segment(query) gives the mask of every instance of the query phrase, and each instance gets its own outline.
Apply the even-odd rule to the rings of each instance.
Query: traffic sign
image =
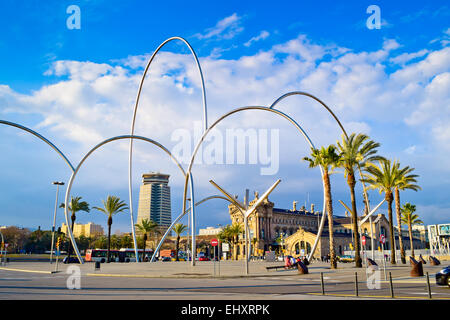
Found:
[[[211,240],[211,245],[214,247],[218,245],[218,240],[214,238],[214,239]]]
[[[361,237],[362,245],[365,246],[366,244],[366,237],[364,235]]]
[[[230,251],[230,247],[228,243],[222,243],[222,251],[224,252],[228,252]]]

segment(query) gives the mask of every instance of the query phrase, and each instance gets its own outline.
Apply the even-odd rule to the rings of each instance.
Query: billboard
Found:
[[[437,224],[438,230],[439,237],[440,236],[450,236],[450,224],[439,224],[438,226]]]

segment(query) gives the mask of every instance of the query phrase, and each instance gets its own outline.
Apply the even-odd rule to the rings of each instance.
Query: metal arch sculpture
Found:
[[[154,252],[150,261],[151,262],[153,262],[156,256],[156,255],[163,243],[168,234],[176,223],[183,217],[192,209],[190,208],[189,208],[178,216],[166,231]],[[232,202],[231,200],[223,196],[217,195],[212,195],[214,196],[209,196],[205,198],[194,204],[195,207],[209,200],[216,199],[222,199],[227,201],[236,205],[237,203]],[[237,206],[237,207],[243,216],[244,214],[241,209]]]
[[[186,212],[186,202],[187,188],[188,180],[191,175],[192,166],[194,162],[197,153],[207,134],[219,123],[224,119],[231,115],[235,113],[244,111],[249,110],[261,110],[271,112],[277,114],[281,116],[295,126],[300,132],[309,144],[311,148],[315,148],[314,145],[309,137],[300,125],[294,120],[286,114],[276,109],[262,106],[248,106],[246,107],[238,108],[231,111],[222,116],[211,125],[204,133],[198,142],[196,146],[192,155],[190,163],[188,169],[186,173],[186,177],[183,194],[183,208],[182,212]],[[192,230],[196,231],[195,230],[195,207],[191,207],[191,218]],[[196,248],[195,237],[195,232],[192,232],[192,241],[191,248],[194,253]],[[193,193],[193,180],[191,176],[191,203],[194,202]],[[318,244],[319,238],[317,238],[315,242],[310,256],[308,259],[309,260]],[[323,184],[324,196],[323,205],[324,211],[323,209],[324,215],[326,211],[325,200],[325,187]],[[323,169],[320,165],[319,167],[322,177],[322,184],[323,182]],[[322,229],[324,224],[323,220],[319,228]],[[192,259],[192,266],[196,265],[195,264],[195,259]]]
[[[163,46],[172,41],[177,40],[182,41],[189,49],[191,53],[194,58],[200,75],[202,88],[203,108],[203,122],[204,130],[208,129],[207,128],[207,114],[206,91],[204,83],[204,79],[200,64],[197,55],[188,41],[181,37],[175,37],[169,38],[159,45],[157,49],[153,53],[147,64],[140,82],[133,114],[132,123],[131,128],[130,135],[134,135],[135,124],[137,112],[138,104],[139,106],[140,96],[145,78],[150,66],[154,59],[157,54]],[[133,143],[133,139],[131,139],[129,149],[129,200],[130,214],[132,233],[136,257],[136,261],[138,262],[137,247],[134,224],[133,209],[132,184],[132,159]]]
[[[330,113],[337,123],[341,129],[346,138],[348,139],[348,135],[344,127],[338,118],[332,110],[321,100],[315,96],[309,93],[301,91],[293,91],[285,94],[280,97],[273,102],[270,108],[274,108],[278,103],[289,96],[300,95],[306,96],[313,99],[318,102]],[[367,212],[370,212],[370,205],[368,199],[367,190],[364,182],[362,181],[364,200],[367,208]],[[361,177],[362,177],[362,171],[360,166],[358,163],[358,170]],[[360,247],[362,247],[361,228],[360,229],[360,239],[359,239],[361,243]],[[373,251],[373,233],[371,237],[372,241],[371,247]],[[321,224],[324,223],[324,215],[322,218]],[[322,233],[318,233],[318,239]],[[372,226],[372,223],[369,224]],[[371,217],[370,220],[371,222]]]
[[[74,170],[67,185],[66,193],[65,198],[65,204],[66,204],[64,209],[67,217],[68,200],[70,196],[70,192],[72,187],[73,182],[78,172],[82,165],[89,156],[96,150],[102,146],[108,143],[119,140],[126,139],[136,139],[145,141],[150,143],[158,147],[168,154],[171,158],[176,164],[185,177],[185,172],[181,165],[175,157],[171,154],[169,150],[159,143],[154,140],[144,137],[140,136],[126,135],[118,136],[107,139],[101,142],[91,149],[82,159]],[[75,246],[77,256],[81,264],[85,263],[82,259],[77,247]],[[138,257],[136,254],[136,258]]]
[[[43,136],[35,131],[22,125],[4,120],[0,120],[0,124],[5,124],[3,125],[11,126],[32,134],[33,135],[43,141],[59,154],[60,156],[66,163],[70,168],[73,173],[75,171],[75,169],[71,163],[61,150],[58,149],[53,143]],[[71,228],[68,228],[69,237],[73,247],[75,248],[76,252],[78,252],[78,249]],[[69,226],[69,217],[67,212],[65,209],[65,216],[67,225]],[[66,209],[67,207],[67,200],[66,202]]]

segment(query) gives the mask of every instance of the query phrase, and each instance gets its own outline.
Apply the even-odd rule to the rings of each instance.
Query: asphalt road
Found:
[[[260,300],[341,299],[391,299],[391,292],[388,282],[382,282],[380,289],[368,289],[365,278],[359,274],[358,290],[359,298],[355,298],[355,287],[354,278],[351,273],[325,275],[324,279],[326,296],[322,295],[320,278],[304,278],[295,274],[284,276],[274,274],[269,277],[235,278],[220,279],[188,278],[139,278],[80,276],[80,289],[68,289],[68,285],[77,285],[66,273],[46,274],[38,274],[4,270],[0,270],[0,299],[16,300],[31,299],[71,300],[76,299],[105,299],[109,300],[120,299],[154,299],[175,300],[179,299],[200,300],[249,300],[256,299]],[[394,286],[394,297],[404,299],[428,299],[427,285],[422,282],[413,283],[409,282],[395,281]],[[433,299],[450,299],[450,288],[436,285],[433,277],[430,278]]]

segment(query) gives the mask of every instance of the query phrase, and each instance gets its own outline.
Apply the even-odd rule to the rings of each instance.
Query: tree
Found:
[[[422,224],[424,223],[420,220],[418,215],[413,213],[416,211],[416,206],[409,203],[405,203],[401,210],[402,214],[402,222],[403,222],[408,226],[411,250],[411,255],[413,258],[415,257],[414,250],[412,232],[412,226],[418,224]]]
[[[176,261],[179,261],[179,256],[178,258],[180,239],[180,235],[187,230],[187,226],[179,223],[178,223],[174,225],[172,229],[175,233],[177,235],[176,242]]]
[[[350,191],[352,210],[351,214],[353,227],[353,241],[355,245],[355,265],[358,269],[362,267],[362,260],[360,254],[361,247],[360,249],[358,223],[358,219],[355,195],[355,184],[356,186],[355,171],[359,168],[364,167],[371,162],[384,159],[383,157],[376,155],[377,149],[380,145],[380,144],[370,140],[368,136],[364,134],[357,134],[353,133],[347,138],[343,133],[342,140],[337,142],[337,147],[339,151],[339,161],[338,166],[344,169],[344,171]]]
[[[405,250],[404,249],[401,228],[401,215],[400,190],[408,190],[406,189],[417,191],[422,189],[419,186],[415,184],[417,182],[416,179],[419,175],[409,174],[415,169],[408,166],[404,168],[400,169],[400,165],[398,163],[398,179],[397,183],[395,187],[395,201],[396,213],[398,228],[399,240],[399,244],[401,255],[402,264],[406,264]]]
[[[142,261],[145,261],[145,255],[146,243],[148,239],[148,234],[153,233],[158,231],[158,229],[159,225],[157,223],[150,219],[142,219],[140,224],[135,224],[135,225],[139,232],[143,234],[143,250]]]
[[[108,227],[107,250],[107,262],[110,263],[110,255],[111,233],[111,228],[113,221],[112,217],[116,214],[124,211],[129,209],[124,201],[121,201],[119,197],[113,196],[108,195],[106,201],[102,200],[103,208],[99,207],[94,207],[94,209],[104,213],[108,216],[107,225],[108,223]]]
[[[386,201],[388,205],[388,214],[390,234],[391,260],[391,264],[396,264],[394,240],[393,219],[392,213],[393,191],[399,180],[398,169],[398,164],[395,160],[393,163],[389,160],[386,159],[378,161],[379,165],[369,163],[365,168],[366,173],[364,173],[362,181],[369,184],[368,189],[379,189],[380,194],[384,193]]]
[[[82,197],[79,196],[75,197],[72,196],[71,201],[70,201],[68,210],[72,213],[71,216],[71,225],[70,227],[72,232],[73,232],[75,220],[76,220],[76,213],[79,211],[83,211],[89,213],[90,211],[89,204],[85,201],[81,201]],[[69,242],[68,255],[68,261],[70,261],[70,258],[72,246],[71,242]],[[65,208],[65,203],[61,203],[59,208]]]
[[[337,167],[340,159],[339,155],[336,153],[336,149],[334,145],[331,145],[326,148],[322,146],[320,150],[319,149],[311,148],[311,158],[305,157],[304,156],[303,160],[309,162],[309,167],[314,168],[318,166],[321,166],[323,170],[323,183],[325,191],[325,199],[326,209],[328,216],[329,237],[330,264],[333,269],[337,268],[337,263],[334,245],[333,222],[333,211],[331,191],[331,185],[329,175],[333,173],[333,169]]]
[[[233,255],[233,259],[236,260],[237,260],[237,247],[239,235],[243,233],[244,232],[244,228],[241,224],[237,223],[235,223],[230,226],[228,231],[230,236],[232,240],[231,240],[233,248],[232,249]]]

